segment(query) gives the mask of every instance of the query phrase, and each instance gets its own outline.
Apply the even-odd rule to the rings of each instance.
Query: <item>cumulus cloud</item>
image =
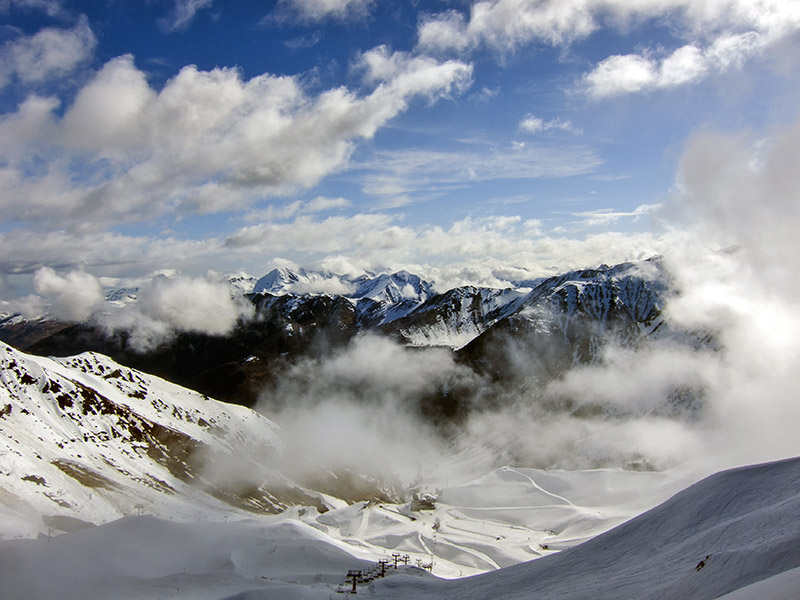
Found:
[[[0,303],[0,307],[7,312],[18,312],[31,319],[46,315],[73,322],[94,323],[111,332],[122,330],[130,332],[130,345],[137,350],[152,348],[179,332],[200,332],[212,335],[223,335],[230,332],[239,320],[249,318],[253,313],[252,305],[234,292],[224,277],[211,273],[204,277],[188,277],[167,270],[136,280],[112,278],[113,283],[135,289],[135,301],[121,304],[107,302],[105,289],[99,278],[90,273],[75,269],[59,272],[49,267],[41,267],[33,275],[32,284],[35,294]]]
[[[589,3],[573,1],[561,2],[551,0],[544,2],[535,2],[527,0],[495,0],[475,3],[471,6],[469,20],[457,11],[449,11],[442,14],[428,16],[421,21],[418,31],[419,43],[422,48],[433,51],[450,49],[469,50],[482,43],[506,52],[533,40],[541,40],[556,45],[586,36],[597,28]]]
[[[71,271],[62,276],[50,267],[43,267],[35,273],[33,280],[33,288],[44,300],[50,307],[52,314],[58,318],[79,322],[88,320],[101,305],[104,299],[103,289],[98,279],[94,276],[88,273],[80,271]]]
[[[35,84],[55,78],[62,78],[68,75],[77,67],[89,59],[98,42],[85,17],[81,17],[72,29],[45,28],[30,36],[26,36],[6,42],[0,49],[0,87],[6,85],[14,78],[25,84]]]
[[[584,84],[590,96],[598,98],[628,93],[634,93],[663,88],[671,88],[702,79],[710,72],[722,72],[731,67],[739,66],[746,57],[762,49],[766,42],[758,33],[719,37],[710,47],[702,49],[695,45],[686,45],[662,58],[637,54],[612,56],[604,60],[584,77]]]
[[[289,256],[304,266],[317,264],[338,273],[358,274],[368,269],[390,267],[394,270],[406,269],[448,286],[475,284],[503,286],[491,273],[510,264],[523,265],[535,276],[553,274],[562,268],[576,268],[648,257],[664,251],[665,239],[657,235],[604,232],[579,238],[547,234],[538,220],[513,217],[465,218],[443,226],[412,227],[404,224],[398,215],[356,213],[351,216],[317,217],[313,215],[301,215],[285,220],[244,226],[226,237],[210,238],[201,241],[161,237],[123,235],[118,233],[17,230],[0,233],[0,245],[15,250],[0,256],[0,272],[21,279],[47,264],[60,270],[84,269],[100,277],[138,278],[167,267],[178,269],[185,273],[204,273],[210,263],[219,269],[231,271],[242,269],[258,274],[265,274],[264,257]]]
[[[718,2],[692,2],[688,0],[659,0],[644,3],[619,0],[545,0],[486,0],[472,4],[468,18],[456,10],[430,15],[422,19],[418,28],[418,43],[421,48],[434,52],[455,51],[461,53],[470,51],[484,44],[504,53],[534,42],[541,42],[556,46],[583,39],[602,27],[630,27],[631,23],[652,20],[668,20],[678,37],[692,41],[671,52],[650,50],[644,53],[611,56],[600,62],[584,79],[584,86],[590,95],[597,97],[677,86],[700,80],[715,71],[724,71],[800,29],[800,15],[793,3],[775,0],[753,3],[746,0],[725,0]]]
[[[362,97],[341,86],[312,97],[305,92],[298,77],[263,75],[244,81],[237,69],[219,68],[207,72],[186,66],[158,92],[151,88],[130,55],[111,59],[81,91],[60,120],[54,112],[46,113],[44,102],[29,100],[15,113],[4,115],[3,123],[29,123],[24,136],[8,146],[28,148],[25,156],[13,149],[0,158],[7,161],[0,174],[3,198],[27,197],[25,204],[8,200],[2,205],[6,218],[26,221],[53,222],[79,229],[102,228],[111,223],[130,222],[154,218],[168,210],[183,213],[205,213],[244,207],[260,197],[282,195],[309,187],[346,164],[358,140],[369,138],[417,97],[433,101],[466,88],[471,82],[471,66],[457,61],[441,61],[389,51],[381,46],[362,56],[363,65],[392,64],[391,75],[373,80],[372,91]],[[27,167],[32,155],[49,157],[48,165],[32,175]]]
[[[430,275],[434,279],[463,284],[475,284],[492,279],[491,270],[508,264],[528,265],[539,273],[553,274],[556,268],[582,267],[603,262],[615,263],[636,258],[646,258],[663,250],[664,241],[651,234],[634,235],[610,232],[578,238],[559,237],[545,234],[540,221],[516,216],[468,217],[444,226],[411,227],[403,225],[397,216],[378,213],[330,217],[319,220],[303,215],[291,221],[266,223],[243,227],[226,239],[225,248],[244,257],[251,255],[280,255],[292,251],[305,264],[317,262],[332,266],[343,256],[350,269],[369,269],[388,265]],[[471,281],[466,274],[473,270],[482,274]],[[297,239],[304,240],[303,248],[297,247]],[[330,266],[336,272],[344,271]]]
[[[204,278],[194,278],[177,274],[167,275],[159,274],[140,286],[136,293],[136,302],[120,307],[108,306],[102,315],[95,317],[108,331],[126,330],[130,333],[129,342],[133,348],[142,351],[158,345],[178,332],[199,332],[211,335],[223,335],[229,333],[240,319],[249,318],[253,313],[253,306],[243,298],[234,296],[229,285],[211,274]]]
[[[165,261],[171,266],[202,273],[210,262],[223,260],[221,242],[212,238],[200,241],[125,235],[108,232],[69,232],[61,230],[43,233],[38,231],[18,229],[0,233],[0,243],[5,247],[14,248],[14,253],[5,253],[0,259],[0,272],[11,274],[31,274],[44,265],[63,270],[76,270],[82,265],[99,276],[139,277],[165,267]]]

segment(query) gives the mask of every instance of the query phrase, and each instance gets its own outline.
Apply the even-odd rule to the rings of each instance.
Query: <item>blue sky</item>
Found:
[[[403,2],[384,0],[293,0],[265,1],[175,0],[72,2],[65,0],[0,0],[0,245],[0,292],[7,303],[33,289],[43,295],[42,270],[63,283],[75,272],[111,285],[161,272],[199,278],[243,269],[257,277],[276,265],[326,266],[340,272],[379,267],[415,269],[437,279],[441,286],[469,282],[498,285],[507,277],[644,257],[663,250],[669,233],[686,226],[685,159],[698,136],[721,135],[722,143],[740,144],[753,158],[798,119],[800,3],[795,0],[511,0]]]

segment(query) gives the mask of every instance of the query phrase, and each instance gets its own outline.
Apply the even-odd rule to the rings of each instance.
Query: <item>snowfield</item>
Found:
[[[501,598],[640,598],[745,599],[775,600],[796,597],[800,557],[800,458],[718,473],[694,485],[659,506],[579,546],[534,561],[464,579],[444,580],[411,565],[361,585],[357,593],[388,600],[404,598],[468,599]],[[220,599],[303,599],[348,597],[336,591],[349,589],[347,571],[367,569],[373,557],[330,539],[314,527],[282,516],[222,523],[185,522],[177,523],[149,516],[138,516],[58,537],[0,542],[0,581],[5,597],[34,599],[167,598]]]

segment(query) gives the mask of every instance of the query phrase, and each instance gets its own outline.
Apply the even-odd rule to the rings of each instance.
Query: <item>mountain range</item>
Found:
[[[445,420],[454,428],[469,411],[481,411],[467,382],[476,382],[487,411],[557,380],[574,367],[598,363],[608,345],[633,349],[666,339],[694,346],[711,341],[705,333],[681,331],[667,319],[664,304],[677,291],[660,260],[578,270],[504,289],[464,286],[436,294],[434,285],[406,272],[345,277],[325,272],[275,270],[259,280],[242,276],[230,279],[232,293],[247,298],[254,310],[226,336],[184,332],[146,353],[131,347],[124,332],[109,334],[96,323],[70,323],[6,315],[0,323],[1,335],[30,351],[0,342],[0,588],[10,597],[117,598],[326,598],[347,588],[351,569],[374,572],[377,560],[409,556],[390,577],[362,580],[359,590],[378,598],[647,598],[785,599],[800,590],[800,532],[796,525],[800,461],[794,459],[722,472],[705,479],[703,469],[539,469],[508,464],[476,472],[477,456],[469,447],[454,458],[444,479],[402,487],[394,480],[310,460],[273,420],[247,406],[268,383],[279,384],[300,366],[344,355],[363,336],[378,336],[427,361],[449,356],[461,380],[442,378],[420,395],[422,419]],[[358,435],[333,419],[317,431],[351,436],[354,447],[364,447]],[[138,289],[109,290],[108,303],[135,305]],[[362,410],[387,410],[367,403]]]
[[[666,296],[670,293],[669,277],[658,258],[646,261],[574,271],[539,280],[517,282],[518,286],[501,289],[464,286],[437,293],[433,284],[405,271],[349,277],[323,271],[276,269],[256,281],[239,275],[230,279],[232,295],[253,286],[244,296],[254,307],[254,317],[240,320],[227,336],[182,331],[159,346],[143,351],[131,343],[128,331],[111,332],[97,323],[65,323],[46,318],[29,321],[10,314],[0,320],[0,339],[35,354],[68,356],[92,349],[125,364],[157,375],[225,401],[252,406],[260,390],[301,358],[329,353],[366,333],[385,336],[409,347],[440,347],[452,349],[461,362],[496,379],[512,379],[507,351],[511,339],[516,353],[521,348],[530,358],[528,371],[550,378],[575,364],[595,361],[608,341],[630,345],[664,334],[668,329],[661,314]],[[136,303],[136,288],[109,291],[109,303]]]

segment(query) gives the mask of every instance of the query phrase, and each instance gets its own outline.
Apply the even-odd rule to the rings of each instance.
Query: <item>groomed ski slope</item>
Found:
[[[620,526],[579,546],[549,557],[475,577],[448,582],[425,578],[388,580],[375,585],[375,597],[384,600],[405,598],[447,600],[502,598],[506,600],[535,598],[580,600],[621,599],[651,600],[675,598],[698,600],[713,599],[768,578],[774,578],[726,599],[741,600],[748,598],[767,600],[800,597],[796,571],[779,579],[772,576],[800,567],[800,457],[778,462],[739,468],[715,474],[690,487],[659,506]],[[787,586],[793,589],[793,596],[784,593]]]
[[[606,599],[745,599],[774,600],[794,597],[800,558],[800,458],[724,471],[693,485],[656,508],[580,546],[535,561],[465,579],[441,580],[411,566],[360,588],[358,593],[377,600],[412,599]],[[374,558],[332,540],[307,524],[276,519],[272,524],[256,520],[222,523],[178,523],[142,516],[123,519],[106,525],[50,539],[0,541],[0,588],[8,598],[111,599],[181,598],[227,600],[348,598],[335,592],[350,569],[362,569]]]

